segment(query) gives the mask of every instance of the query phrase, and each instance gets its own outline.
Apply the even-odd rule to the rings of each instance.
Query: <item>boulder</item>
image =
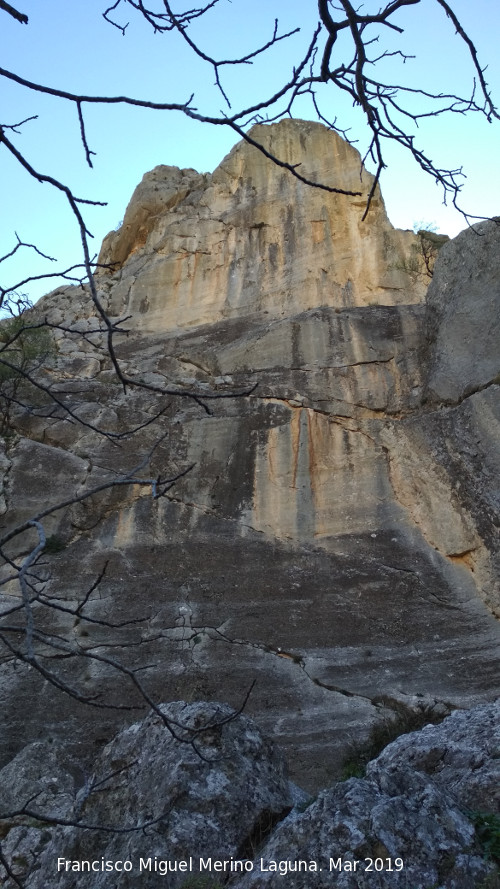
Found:
[[[253,839],[269,831],[294,805],[283,756],[262,734],[255,723],[224,705],[212,703],[190,704],[179,702],[166,705],[118,734],[104,749],[94,764],[92,772],[76,797],[72,818],[85,824],[100,825],[102,830],[61,827],[54,834],[50,845],[36,863],[27,883],[27,889],[40,889],[56,882],[63,889],[82,889],[82,870],[55,866],[60,855],[69,861],[132,861],[132,869],[119,875],[122,889],[157,887],[159,878],[170,889],[183,885],[189,873],[199,871],[199,857],[221,859],[240,854],[247,855]],[[90,876],[93,889],[108,889],[111,877],[108,872],[99,870]],[[155,862],[159,860],[172,862],[172,871],[160,878]],[[187,867],[173,865],[187,861]]]
[[[55,831],[55,824],[39,822],[30,816],[25,817],[15,814],[25,809],[41,812],[55,821],[72,817],[76,790],[84,781],[84,773],[80,765],[69,756],[63,746],[55,741],[44,740],[31,743],[21,750],[0,772],[0,831],[1,851],[16,876],[21,879],[29,874],[45,848],[49,847]],[[6,880],[0,864],[0,881],[3,887],[15,887],[14,881]]]
[[[427,346],[429,350],[429,364],[426,385],[429,399],[447,403],[455,403],[474,392],[500,382],[500,217],[470,227],[442,247],[427,297]]]
[[[26,889],[41,889],[56,884],[64,889],[108,889],[110,883],[128,889],[146,889],[232,885],[237,889],[261,889],[286,885],[293,889],[326,889],[332,885],[348,889],[407,889],[474,889],[495,884],[497,878],[500,769],[500,700],[469,711],[456,711],[442,722],[396,738],[368,765],[365,777],[338,782],[312,799],[288,783],[284,757],[250,719],[219,703],[165,704],[117,735],[99,754],[91,770],[83,776],[60,748],[32,744],[1,772],[2,806],[11,807],[17,793],[20,807],[30,787],[40,794],[30,802],[30,817],[2,820],[2,851],[14,873],[23,878]],[[4,879],[5,889],[14,889],[13,879]]]
[[[325,889],[334,885],[343,889],[390,889],[410,886],[414,889],[476,889],[481,885],[495,884],[498,870],[477,841],[473,825],[467,815],[489,814],[496,817],[498,831],[500,772],[500,701],[468,712],[456,711],[440,725],[402,736],[388,746],[368,767],[364,779],[350,779],[322,792],[302,815],[282,822],[254,859],[252,871],[236,883],[238,889],[260,889],[279,886],[284,876],[289,889]]]

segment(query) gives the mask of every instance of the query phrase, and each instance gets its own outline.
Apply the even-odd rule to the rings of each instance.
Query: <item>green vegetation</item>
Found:
[[[417,233],[420,243],[420,248],[415,244],[415,251],[419,259],[421,267],[421,274],[429,278],[433,277],[434,266],[441,248],[450,238],[446,235],[442,235],[430,230],[424,229],[420,229]]]
[[[46,538],[46,544],[45,542],[44,552],[47,554],[54,554],[58,553],[62,551],[66,548],[66,543],[62,538],[55,534],[53,534]]]
[[[15,378],[24,372],[29,372],[29,368],[45,359],[52,350],[53,346],[49,330],[44,326],[30,326],[23,314],[0,323],[0,385],[3,381]]]
[[[348,756],[342,765],[341,780],[346,780],[351,777],[364,778],[367,764],[377,757],[385,747],[401,735],[418,730],[431,723],[436,724],[442,721],[444,717],[427,710],[415,711],[399,703],[395,708],[395,717],[376,723],[372,728],[370,734],[364,742],[352,745]]]
[[[50,331],[45,325],[31,325],[27,322],[26,315],[24,313],[0,322],[0,403],[2,410],[0,421],[0,434],[6,435],[11,427],[10,410],[13,404],[23,402],[27,391],[31,386],[28,378],[31,372],[43,364],[54,349]]]
[[[486,859],[491,861],[500,867],[500,815],[493,814],[477,811],[472,811],[466,813],[474,825],[478,843]]]
[[[497,867],[480,883],[477,889],[500,889],[500,869]]]

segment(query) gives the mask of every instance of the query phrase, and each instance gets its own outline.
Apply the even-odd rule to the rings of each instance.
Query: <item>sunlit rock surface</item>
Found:
[[[375,192],[368,217],[363,221],[367,198],[374,178],[362,170],[360,156],[354,148],[318,123],[284,120],[273,126],[256,125],[248,135],[282,161],[294,166],[305,179],[348,192],[351,196],[305,186],[285,169],[272,164],[259,150],[244,141],[237,145],[211,176],[161,165],[146,175],[135,191],[120,229],[106,237],[100,257],[101,263],[116,263],[117,271],[110,304],[113,315],[132,312],[141,331],[170,331],[237,317],[266,314],[275,319],[319,306],[346,307],[373,305],[396,305],[420,301],[424,288],[412,279],[406,267],[417,236],[394,229],[388,220],[378,187]]]
[[[62,287],[42,300],[35,311],[55,323],[70,323],[89,338],[54,330],[60,358],[44,377],[84,425],[59,410],[18,412],[13,420],[19,437],[7,440],[3,468],[4,523],[17,524],[47,506],[139,466],[142,477],[174,476],[193,466],[160,500],[146,487],[115,488],[50,516],[45,529],[65,547],[44,557],[46,592],[75,608],[106,566],[105,575],[86,603],[84,615],[121,626],[97,625],[60,611],[51,613],[51,629],[140,669],[145,688],[157,699],[217,699],[238,705],[256,678],[246,710],[289,751],[292,775],[312,790],[336,775],[347,748],[401,702],[413,709],[468,706],[498,695],[500,668],[498,529],[500,465],[498,347],[491,335],[500,315],[500,294],[496,268],[500,231],[493,221],[481,227],[481,262],[475,229],[442,247],[427,306],[425,273],[415,265],[417,237],[391,228],[378,190],[367,218],[362,220],[371,178],[361,172],[358,152],[318,124],[288,121],[252,130],[252,136],[311,179],[363,194],[350,198],[303,185],[248,144],[239,143],[211,176],[164,166],[147,175],[135,193],[121,229],[105,238],[100,261],[117,265],[98,274],[99,294],[114,319],[128,314],[129,335],[114,340],[124,372],[154,389],[122,388],[104,351],[91,347],[98,321],[87,291]],[[0,694],[7,728],[2,739],[4,760],[42,732],[62,738],[83,755],[122,724],[124,713],[88,711],[6,657],[1,669]],[[59,666],[77,687],[115,702],[141,703],[123,677],[101,663],[63,660]],[[486,297],[475,314],[466,298],[472,282]],[[95,433],[95,426],[113,434],[141,426],[135,435],[114,440]],[[8,550],[28,552],[33,531]],[[20,593],[12,582],[3,587],[4,603]]]

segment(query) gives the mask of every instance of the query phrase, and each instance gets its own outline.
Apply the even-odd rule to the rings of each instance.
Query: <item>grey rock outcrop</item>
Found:
[[[439,261],[427,295],[427,330],[430,360],[427,384],[430,397],[446,403],[456,403],[474,392],[500,382],[500,218],[472,226],[441,249]]]
[[[51,842],[54,832],[54,826],[48,823],[44,824],[33,818],[15,815],[25,809],[32,809],[43,813],[53,819],[64,819],[71,816],[75,800],[75,788],[82,783],[83,772],[77,763],[68,756],[63,746],[55,742],[43,741],[26,745],[0,772],[0,850],[17,878],[22,878],[29,872],[43,851]],[[15,883],[6,879],[6,875],[0,864],[0,884],[15,887]]]
[[[213,728],[196,734],[193,746],[173,739],[156,712],[117,735],[98,757],[85,784],[65,807],[54,809],[47,798],[33,804],[40,811],[56,813],[61,819],[102,826],[101,830],[41,825],[25,828],[24,841],[30,840],[33,854],[20,859],[18,827],[8,827],[3,849],[10,852],[13,838],[18,840],[13,857],[14,871],[25,879],[26,889],[42,889],[55,883],[63,889],[104,889],[118,879],[120,887],[137,889],[228,884],[238,889],[288,886],[292,889],[324,889],[333,885],[345,889],[407,889],[476,889],[481,885],[493,885],[497,869],[478,839],[468,813],[498,816],[500,812],[500,705],[500,701],[468,711],[456,711],[441,724],[399,737],[368,765],[365,778],[347,780],[321,792],[315,801],[306,800],[304,812],[290,810],[293,801],[283,758],[252,721],[219,704],[168,704],[160,709],[178,735],[190,738],[184,727],[199,729],[211,722]],[[0,780],[14,792],[24,791],[24,763],[37,762],[39,751],[32,748],[0,773]],[[114,871],[114,862],[129,862],[129,870]],[[101,860],[111,863],[111,871],[101,870]],[[68,775],[59,782],[61,787],[72,781]],[[95,862],[92,872],[81,862]],[[201,869],[202,883],[195,882]],[[52,762],[51,774],[59,770]]]
[[[461,809],[488,812],[494,814],[500,813],[500,699],[494,703],[468,711],[455,711],[441,725],[428,725],[419,732],[403,735],[387,747],[367,769],[367,778],[376,780],[382,788],[388,788],[397,778],[399,768],[431,778],[433,783],[445,793],[450,793]]]
[[[270,830],[293,806],[292,792],[282,755],[261,733],[255,723],[244,716],[236,716],[227,705],[175,703],[161,706],[161,714],[154,713],[123,731],[102,751],[83,785],[63,811],[54,809],[46,798],[33,802],[33,808],[67,820],[103,826],[101,831],[65,827],[54,830],[50,843],[35,863],[27,884],[30,889],[41,889],[55,882],[63,889],[82,888],[82,872],[56,868],[59,856],[71,861],[93,860],[133,860],[134,870],[120,874],[121,887],[157,887],[159,878],[166,887],[181,886],[187,876],[182,868],[164,878],[159,876],[154,864],[155,859],[174,861],[248,854],[248,845],[252,838]],[[92,889],[109,888],[110,874],[103,871],[91,874]],[[8,766],[1,773],[2,781],[13,777],[15,789],[19,792],[19,781],[15,779],[18,762],[14,761],[11,773]],[[153,862],[138,878],[141,858]],[[28,747],[25,759],[28,763],[37,753]]]
[[[48,811],[55,817],[64,817],[73,805],[75,783],[82,779],[78,764],[68,757],[63,746],[55,742],[40,741],[28,745],[19,752],[1,771],[0,798],[0,812],[16,811],[24,806],[31,800],[36,800],[36,804],[43,810]]]
[[[471,809],[500,814],[500,702],[467,712],[455,712],[439,726],[428,726],[420,731],[402,736],[387,747],[368,767],[365,779],[351,779],[323,792],[304,814],[281,824],[261,850],[253,871],[236,885],[241,889],[279,886],[281,880],[271,862],[291,863],[285,880],[290,889],[337,886],[346,889],[405,887],[447,889],[475,889],[485,881],[493,867],[485,861],[478,846],[474,847],[474,828],[464,812]],[[298,861],[318,863],[318,871],[298,870]]]
[[[334,195],[306,187],[267,162],[254,147],[240,143],[211,176],[159,167],[138,187],[121,229],[104,241],[102,260],[118,264],[97,276],[101,297],[114,318],[132,312],[129,335],[115,344],[126,374],[154,389],[121,389],[104,350],[88,291],[65,287],[44,298],[34,312],[57,323],[73,321],[75,332],[54,331],[58,353],[43,379],[56,388],[63,407],[53,412],[34,398],[29,410],[13,412],[14,434],[6,444],[3,524],[13,526],[47,505],[126,473],[152,453],[145,475],[168,477],[194,467],[158,501],[143,487],[117,488],[53,514],[45,525],[55,544],[40,566],[45,595],[64,607],[43,618],[41,605],[35,606],[42,626],[70,642],[73,657],[51,662],[82,695],[141,705],[125,674],[77,653],[98,651],[145,676],[151,697],[224,699],[237,708],[254,677],[258,679],[248,710],[290,753],[293,778],[313,791],[336,777],[345,749],[403,703],[415,709],[466,707],[497,697],[500,671],[500,571],[498,535],[500,508],[500,387],[493,377],[495,340],[485,335],[498,324],[497,227],[487,223],[481,238],[472,229],[441,248],[428,306],[423,280],[407,269],[417,238],[390,226],[379,191],[365,221],[363,198]],[[42,731],[64,740],[79,758],[89,760],[122,723],[121,711],[87,711],[23,666],[14,669],[8,652],[2,665],[0,699],[6,725],[0,748],[3,763]],[[309,174],[365,193],[372,180],[360,171],[360,155],[319,124],[288,121],[255,130],[265,143]],[[468,293],[475,281],[479,250],[482,302],[469,337]],[[445,366],[465,376],[458,395],[440,388]],[[33,530],[7,547],[11,558],[30,551]],[[19,602],[19,586],[10,581],[0,588],[1,603]],[[464,319],[459,368],[453,365],[460,339],[459,318]],[[80,613],[79,606],[105,567],[105,572]]]

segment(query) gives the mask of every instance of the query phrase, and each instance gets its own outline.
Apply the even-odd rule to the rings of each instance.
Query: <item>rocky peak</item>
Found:
[[[207,698],[237,706],[256,678],[248,711],[287,748],[294,777],[312,790],[334,777],[348,745],[404,706],[450,709],[486,702],[497,695],[500,658],[499,614],[500,388],[498,384],[499,228],[492,221],[444,245],[427,302],[415,250],[421,239],[390,226],[378,190],[367,220],[362,219],[371,178],[361,170],[358,152],[319,124],[287,121],[252,129],[251,136],[312,179],[364,193],[350,198],[304,185],[248,143],[239,143],[211,176],[160,166],[139,185],[121,228],[106,239],[100,259],[117,266],[96,276],[101,296],[113,318],[131,314],[129,336],[116,340],[118,360],[138,385],[122,391],[103,345],[94,348],[96,321],[86,289],[63,287],[41,301],[35,313],[74,330],[53,330],[57,356],[43,378],[60,400],[56,408],[36,393],[23,410],[15,406],[1,464],[3,523],[13,528],[47,507],[128,473],[149,455],[151,478],[187,473],[158,500],[140,485],[116,488],[48,516],[44,530],[57,546],[43,554],[44,603],[37,602],[35,618],[51,633],[55,618],[44,611],[46,600],[66,603],[57,613],[57,636],[75,641],[68,658],[50,660],[82,693],[139,704],[124,675],[91,658],[96,648],[140,672],[153,700]],[[32,672],[23,673],[6,653],[0,685],[5,721],[1,752],[4,761],[47,729],[83,757],[124,723],[123,711],[94,711],[94,717]],[[20,593],[7,564],[0,593],[8,607]],[[21,535],[10,543],[10,559],[25,557],[31,539]],[[76,653],[85,645],[90,667]],[[76,612],[89,589],[83,615]],[[198,398],[177,398],[186,389]]]
[[[106,238],[98,261],[113,265],[116,273],[100,275],[104,291],[114,284],[109,304],[112,315],[133,314],[142,330],[152,331],[182,329],[230,318],[261,314],[282,318],[320,305],[340,308],[378,304],[393,305],[421,302],[425,291],[422,280],[408,274],[408,259],[418,241],[413,233],[394,230],[388,219],[378,186],[367,217],[363,218],[373,178],[363,167],[358,151],[319,123],[287,119],[271,125],[255,125],[248,137],[311,181],[357,194],[348,196],[309,186],[295,178],[288,170],[270,162],[256,147],[245,141],[238,143],[211,176],[161,165],[146,175],[135,191],[120,229]]]

